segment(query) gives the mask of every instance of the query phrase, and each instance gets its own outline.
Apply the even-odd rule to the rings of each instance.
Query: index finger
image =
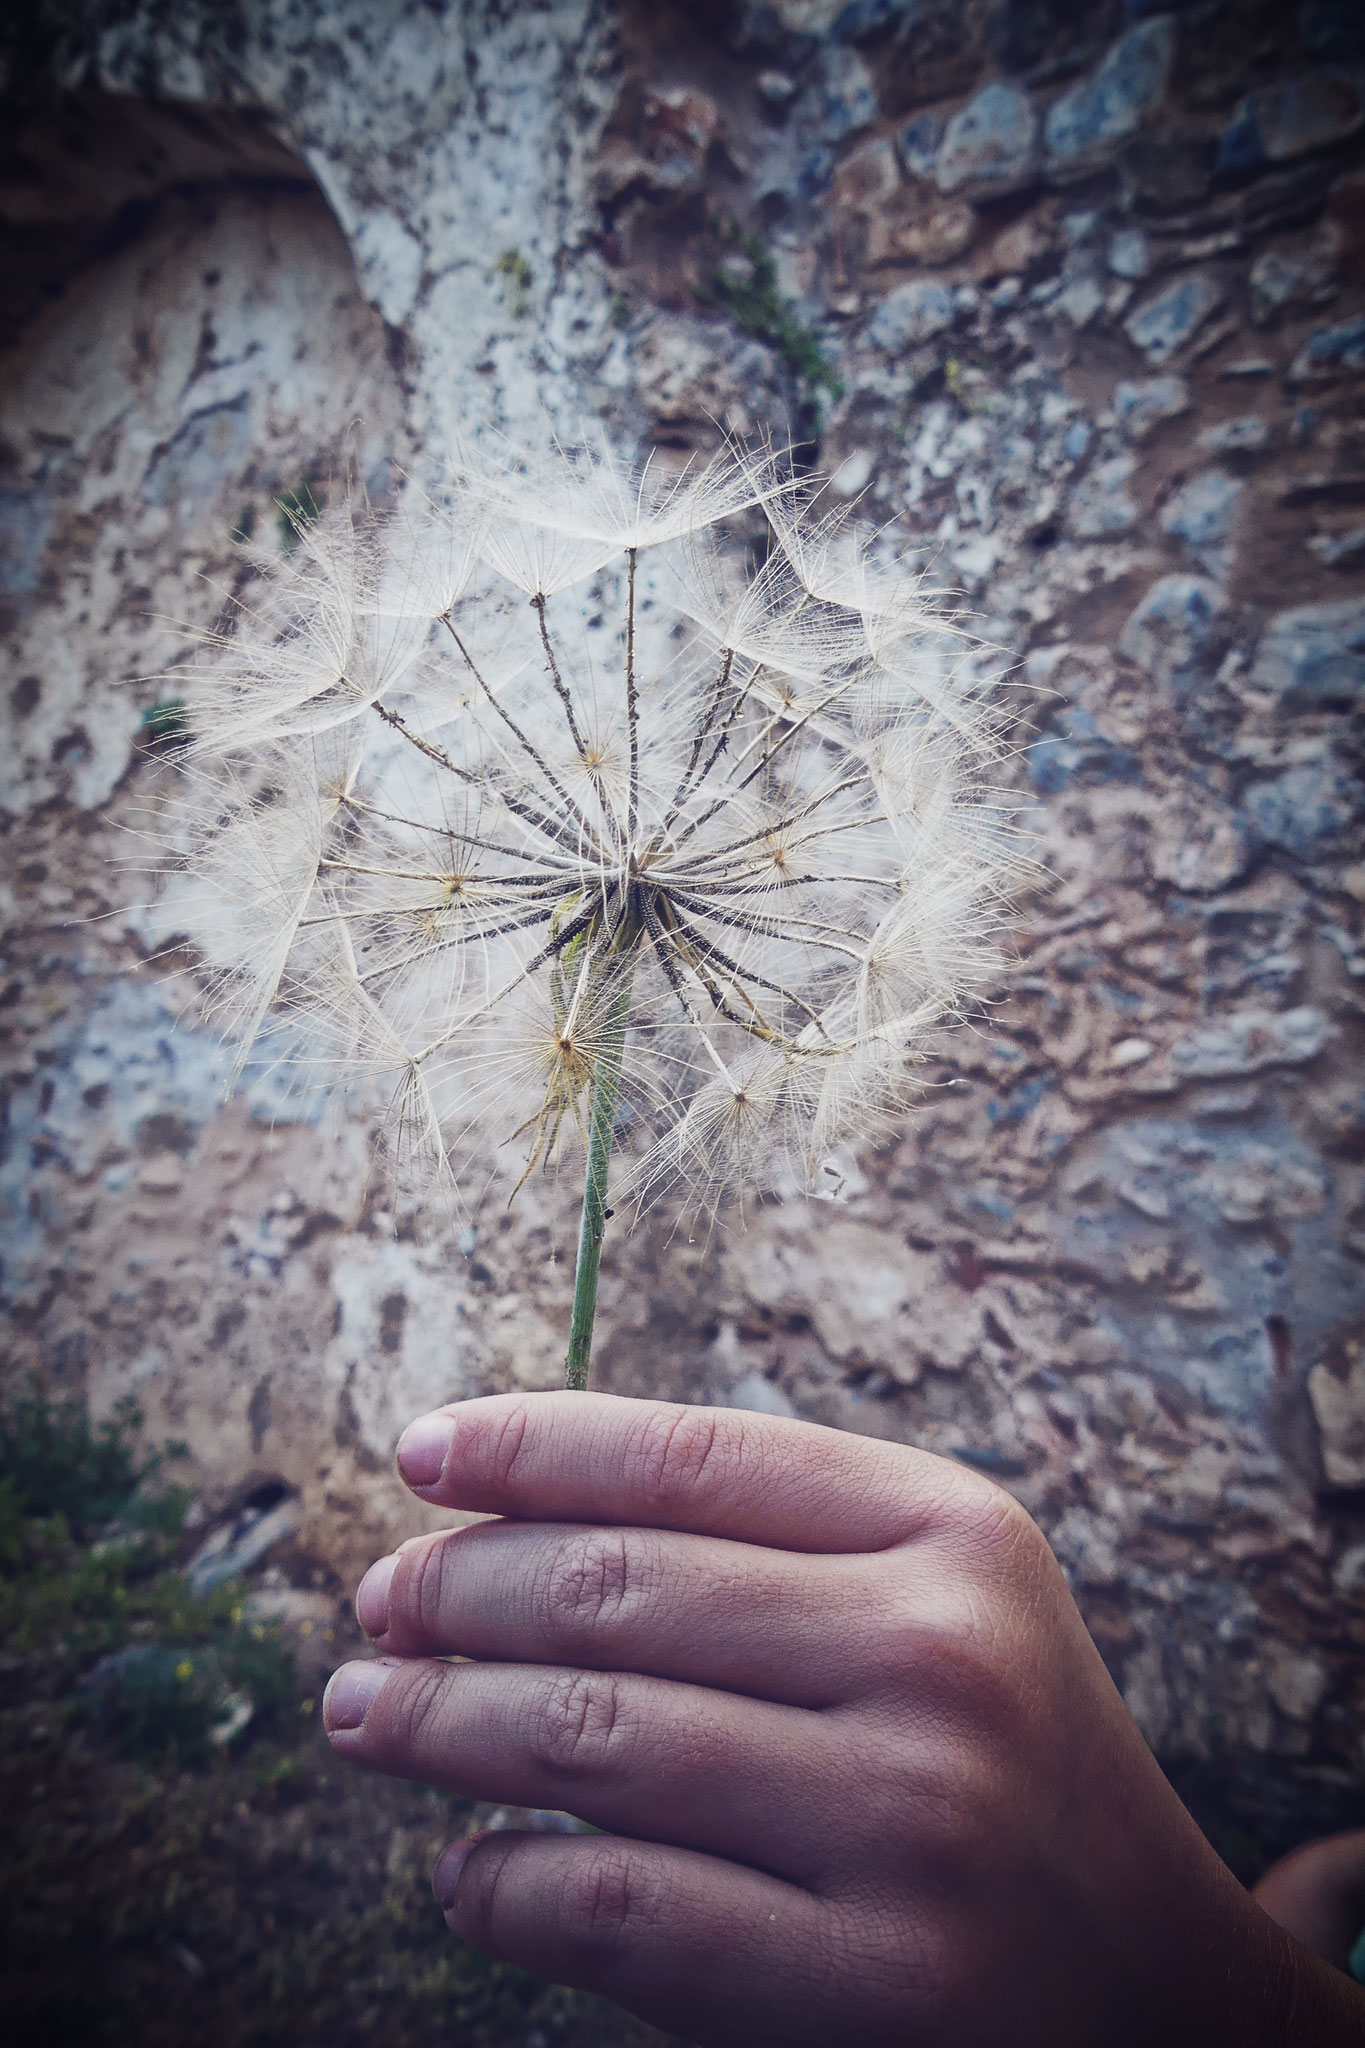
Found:
[[[398,1443],[398,1470],[413,1492],[432,1504],[523,1519],[624,1524],[721,1536],[799,1552],[848,1553],[889,1548],[968,1507],[980,1517],[983,1496],[998,1495],[988,1483],[933,1454],[776,1416],[576,1392],[485,1396],[446,1407],[415,1420]]]

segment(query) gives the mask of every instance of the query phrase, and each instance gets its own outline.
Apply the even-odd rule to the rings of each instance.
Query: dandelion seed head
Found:
[[[386,1102],[394,1162],[417,1181],[497,1158],[514,1184],[581,1151],[594,1084],[626,1020],[616,1133],[637,1205],[674,1183],[706,1214],[743,1188],[818,1176],[832,1147],[876,1134],[904,1111],[929,1037],[984,985],[1020,859],[1007,802],[988,787],[1003,731],[992,693],[1001,664],[927,597],[919,568],[845,512],[831,514],[768,453],[729,452],[678,477],[589,446],[525,463],[464,450],[438,486],[409,486],[393,513],[344,508],[309,526],[205,646],[191,705],[194,738],[180,847],[214,1005],[245,1046],[273,1013],[289,1025],[298,1064],[327,1083],[370,1088]]]

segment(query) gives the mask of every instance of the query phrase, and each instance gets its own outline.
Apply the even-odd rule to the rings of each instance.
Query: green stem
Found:
[[[629,1010],[632,973],[628,965],[606,1018],[603,1049],[597,1061],[590,1104],[587,1162],[565,1382],[569,1390],[587,1390],[602,1246],[608,1211],[606,1203],[608,1178]]]

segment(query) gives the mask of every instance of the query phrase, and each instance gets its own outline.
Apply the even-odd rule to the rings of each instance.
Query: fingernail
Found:
[[[397,1660],[371,1659],[350,1662],[339,1668],[330,1679],[323,1699],[323,1720],[328,1735],[360,1729],[370,1707],[395,1667]]]
[[[385,1633],[388,1625],[388,1593],[399,1559],[396,1553],[383,1557],[370,1567],[358,1587],[355,1602],[355,1611],[358,1624],[373,1639]]]
[[[405,1482],[415,1490],[429,1490],[439,1482],[453,1439],[455,1425],[449,1416],[438,1413],[431,1413],[418,1418],[409,1425],[400,1440],[397,1452],[398,1468]]]
[[[433,1872],[432,1881],[434,1895],[443,1912],[448,1912],[453,1904],[460,1874],[470,1854],[484,1838],[483,1834],[477,1833],[448,1845],[439,1858]]]

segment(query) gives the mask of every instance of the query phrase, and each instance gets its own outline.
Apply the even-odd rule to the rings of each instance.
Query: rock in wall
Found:
[[[165,924],[131,915],[120,868],[172,767],[150,707],[173,699],[184,636],[250,579],[241,537],[274,534],[277,501],[353,473],[381,497],[401,466],[462,425],[534,436],[588,419],[679,452],[770,426],[906,535],[1017,663],[1018,787],[1048,865],[985,1028],[946,1035],[916,1114],[893,1144],[848,1159],[826,1202],[766,1204],[691,1243],[662,1214],[608,1247],[600,1368],[606,1386],[764,1408],[930,1445],[994,1473],[1041,1518],[1132,1706],[1159,1752],[1330,1818],[1365,1780],[1365,1456],[1360,711],[1365,665],[1365,28],[1349,5],[891,0],[688,8],[272,0],[37,11],[11,52],[16,132],[3,190],[11,254],[0,538],[8,661],[5,1270],[13,1359],[108,1404],[133,1391],[154,1431],[187,1437],[205,1484],[225,1496],[270,1475],[300,1491],[308,1540],[350,1570],[414,1521],[388,1466],[405,1417],[457,1392],[554,1382],[566,1316],[568,1195],[531,1188],[509,1215],[491,1201],[451,1239],[394,1235],[361,1113],[302,1123],[263,1067],[238,1084],[197,1010],[189,957],[146,963]]]

